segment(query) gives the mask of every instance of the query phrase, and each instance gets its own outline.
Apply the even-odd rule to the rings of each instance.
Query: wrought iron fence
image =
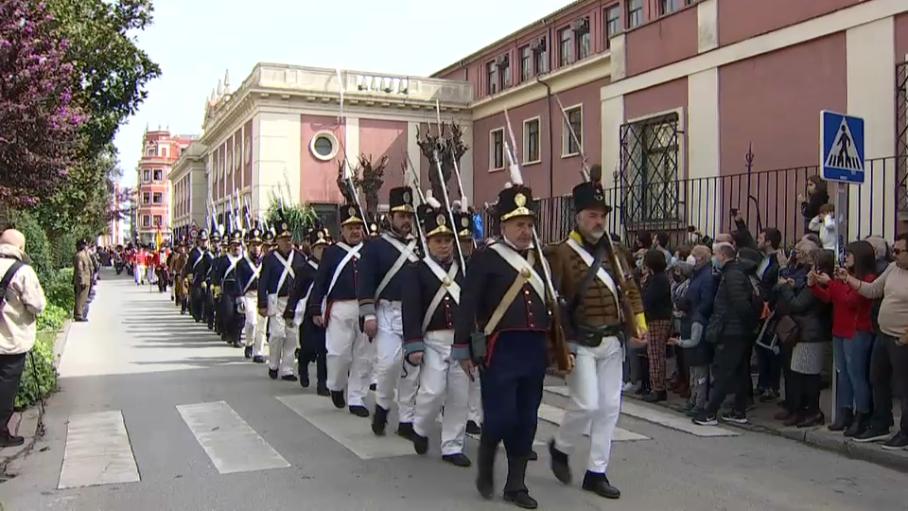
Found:
[[[820,171],[816,165],[701,178],[682,179],[642,184],[630,184],[617,179],[613,185],[605,190],[606,200],[614,209],[609,217],[609,230],[620,235],[628,243],[639,231],[666,232],[674,245],[695,241],[699,235],[713,238],[721,232],[728,232],[733,224],[733,212],[739,213],[753,233],[765,227],[775,227],[781,231],[786,245],[790,245],[800,238],[810,220],[802,215],[799,195],[806,195],[807,179]],[[858,239],[876,234],[892,239],[899,225],[899,202],[904,196],[904,175],[897,172],[908,165],[908,156],[865,160],[865,168],[867,175],[865,185],[850,188],[845,235],[848,239]],[[545,244],[563,239],[572,229],[574,213],[570,195],[536,200],[538,233]],[[668,188],[675,199],[672,209],[673,215],[648,217],[639,215],[641,208],[638,201],[649,194],[663,194]],[[483,212],[487,237],[497,233],[489,213]],[[653,187],[653,190],[639,190],[640,186]],[[834,192],[829,189],[830,202],[834,200]]]
[[[908,62],[896,65],[896,103],[895,108],[896,114],[895,141],[897,162],[897,177],[896,198],[899,209],[899,218],[901,222],[908,222],[908,163],[908,115]]]

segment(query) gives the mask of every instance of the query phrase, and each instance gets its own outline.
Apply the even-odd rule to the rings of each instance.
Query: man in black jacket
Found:
[[[715,379],[713,393],[703,412],[692,420],[697,425],[716,425],[718,411],[727,394],[735,393],[735,400],[732,413],[722,414],[721,420],[730,422],[746,423],[746,401],[750,388],[748,364],[759,316],[755,308],[760,299],[757,290],[750,277],[756,270],[756,263],[749,259],[737,259],[737,252],[732,246],[722,244],[718,246],[712,262],[720,269],[720,282],[718,286],[713,313],[706,328],[706,340],[715,346],[713,374]]]

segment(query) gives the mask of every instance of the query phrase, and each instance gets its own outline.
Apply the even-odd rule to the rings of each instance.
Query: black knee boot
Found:
[[[525,484],[525,477],[528,460],[527,456],[517,457],[508,456],[508,473],[503,495],[504,500],[524,509],[536,509],[538,505],[537,501],[531,497]]]
[[[493,498],[494,488],[494,464],[498,446],[498,442],[490,440],[487,436],[483,435],[480,439],[477,464],[478,466],[478,473],[476,483],[477,490],[484,498],[489,499]]]

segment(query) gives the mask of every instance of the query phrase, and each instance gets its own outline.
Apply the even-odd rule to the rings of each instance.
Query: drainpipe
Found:
[[[536,78],[537,82],[544,86],[546,89],[546,96],[548,108],[548,117],[549,159],[549,196],[554,197],[554,150],[553,127],[552,104],[552,90],[550,84],[538,76]]]

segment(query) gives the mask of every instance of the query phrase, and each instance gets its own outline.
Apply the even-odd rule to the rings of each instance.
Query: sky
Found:
[[[570,0],[327,0],[156,0],[153,24],[137,36],[137,43],[162,69],[162,75],[147,85],[148,96],[139,109],[119,130],[116,139],[124,186],[135,186],[135,169],[142,150],[142,137],[145,129],[169,128],[172,133],[200,135],[206,99],[228,70],[232,90],[248,76],[257,62],[268,62],[422,76],[427,76],[568,4]]]

